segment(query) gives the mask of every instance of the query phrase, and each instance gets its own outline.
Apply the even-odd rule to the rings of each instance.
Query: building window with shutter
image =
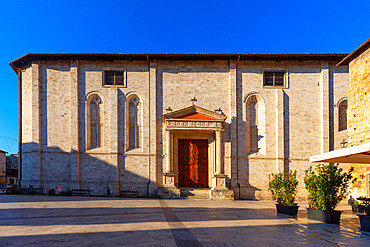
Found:
[[[123,71],[112,71],[106,70],[103,72],[104,78],[103,85],[106,86],[119,86],[124,87],[126,86],[125,79],[125,72]]]
[[[266,87],[286,87],[286,72],[284,71],[264,71],[263,76],[263,86]]]

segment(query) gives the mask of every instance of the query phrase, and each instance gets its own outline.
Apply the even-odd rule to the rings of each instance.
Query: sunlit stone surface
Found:
[[[298,219],[276,214],[274,202],[270,201],[233,201],[130,199],[87,197],[12,196],[8,195],[0,195],[0,246],[115,246],[119,245],[146,246],[292,246],[300,245],[319,246],[339,245],[344,246],[370,246],[370,233],[360,231],[358,217],[351,212],[349,205],[343,204],[337,208],[344,211],[340,225],[330,225],[307,219],[306,204],[301,202]]]

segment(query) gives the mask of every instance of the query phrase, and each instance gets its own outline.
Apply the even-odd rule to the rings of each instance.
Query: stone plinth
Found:
[[[159,198],[166,199],[176,199],[181,197],[181,194],[180,189],[176,188],[174,184],[175,178],[175,174],[173,173],[164,173],[163,179],[164,183],[164,184],[160,189],[159,187],[158,194]]]
[[[227,175],[221,174],[217,174],[213,176],[214,182],[214,183],[216,186],[210,190],[210,195],[212,200],[234,200],[234,192],[226,187],[226,181]]]

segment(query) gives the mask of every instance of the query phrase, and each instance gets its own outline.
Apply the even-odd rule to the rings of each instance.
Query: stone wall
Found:
[[[349,94],[348,115],[348,126],[349,146],[355,146],[370,142],[370,86],[369,82],[370,80],[370,50],[368,44],[368,48],[349,63],[349,76],[350,84],[348,94]],[[357,180],[350,188],[351,194],[355,197],[369,195],[369,182],[370,166],[363,164],[350,164],[349,166],[355,167],[354,176]]]
[[[304,197],[303,172],[309,165],[308,156],[337,148],[341,139],[346,139],[347,131],[338,131],[336,102],[347,97],[348,79],[348,67],[335,67],[335,62],[317,61],[208,61],[132,61],[74,61],[36,61],[24,68],[22,78],[22,101],[23,184],[43,187],[45,191],[60,185],[65,189],[91,189],[94,194],[105,195],[109,186],[112,195],[117,195],[121,191],[138,191],[140,196],[155,196],[162,185],[166,141],[162,117],[168,107],[178,110],[191,105],[190,98],[197,97],[197,105],[212,111],[218,108],[227,116],[223,136],[223,172],[228,175],[227,186],[233,190],[237,199],[263,199],[270,198],[267,192],[268,174],[289,169],[297,169],[299,178],[300,197]],[[264,120],[258,124],[264,127],[264,152],[251,153],[247,151],[249,142],[246,103],[248,95],[258,95],[264,104]],[[127,99],[135,94],[141,101],[142,126],[141,130],[142,144],[139,149],[127,150]],[[87,129],[88,95],[98,95],[102,101],[102,146],[91,150],[87,145],[89,134]],[[263,73],[265,69],[286,70],[288,83],[286,87],[274,88],[263,87]],[[102,86],[104,69],[125,71],[126,87]]]

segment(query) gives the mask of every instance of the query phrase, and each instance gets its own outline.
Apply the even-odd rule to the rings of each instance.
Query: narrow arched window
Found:
[[[102,103],[101,99],[97,96],[90,101],[90,148],[96,148],[101,147],[101,107]]]
[[[135,96],[129,100],[128,109],[128,140],[128,148],[129,150],[139,148],[141,147],[141,103],[139,98]]]
[[[252,96],[252,97],[248,105],[249,111],[249,118],[250,138],[250,152],[257,152],[258,150],[258,115],[257,100],[255,96]]]
[[[338,108],[338,121],[339,131],[346,130],[347,128],[347,100],[343,100],[339,103]]]
[[[266,127],[265,118],[265,106],[263,98],[260,95],[256,94],[254,95],[250,95],[246,100],[246,134],[247,139],[246,141],[247,153],[257,153],[266,154],[266,139],[265,135],[266,135],[265,131]]]

